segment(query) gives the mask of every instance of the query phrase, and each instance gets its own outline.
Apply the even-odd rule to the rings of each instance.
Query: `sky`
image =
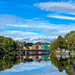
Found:
[[[0,72],[0,75],[67,75],[65,71],[64,70],[61,72],[59,72],[58,68],[56,68],[53,64],[52,66],[51,61],[40,61],[42,62],[32,61],[34,62],[30,62],[22,63],[22,62],[19,64],[15,65],[10,69],[5,69],[5,70]]]
[[[43,42],[52,42],[54,40],[60,35],[64,37],[65,34],[71,31],[74,31],[75,29],[75,1],[73,0],[0,0],[0,36],[3,36],[10,37],[15,40],[24,41],[32,42],[34,43],[38,41]]]

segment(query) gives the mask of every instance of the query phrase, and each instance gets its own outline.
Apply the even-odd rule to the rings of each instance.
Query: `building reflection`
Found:
[[[24,56],[18,57],[21,61],[19,62],[24,62],[22,61],[29,62],[38,61],[38,62],[46,60],[44,61],[46,61],[50,60],[50,56],[46,55],[48,56],[44,55],[46,56],[25,56],[27,57]]]
[[[35,56],[37,55],[33,56],[22,56],[17,58],[20,58],[20,60],[23,60],[27,62],[31,62],[35,60],[39,62],[45,60],[47,61],[50,60],[50,56],[46,55],[40,55],[42,56],[39,55]]]
[[[63,72],[65,69],[65,72],[69,75],[75,75],[75,59],[74,55],[71,55],[74,53],[70,54],[69,51],[62,50],[64,51],[62,52],[61,53],[59,48],[56,54],[56,56],[49,57],[52,59],[50,59],[53,65],[57,67],[60,72]]]

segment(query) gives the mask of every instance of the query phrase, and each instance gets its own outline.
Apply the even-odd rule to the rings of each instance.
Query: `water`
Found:
[[[75,75],[75,69],[74,62],[75,58],[74,57],[64,58],[66,59],[60,58],[49,56],[31,56],[26,58],[28,59],[24,58],[20,58],[22,57],[18,58],[11,56],[7,56],[9,57],[1,58],[0,59],[0,75]]]

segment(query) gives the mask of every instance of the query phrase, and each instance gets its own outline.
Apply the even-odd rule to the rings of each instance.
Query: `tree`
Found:
[[[0,36],[0,55],[4,56],[3,55],[4,52],[3,47],[3,40],[6,38],[4,36]]]
[[[67,48],[71,49],[69,50],[74,50],[75,48],[75,31],[71,31],[71,32],[66,34],[64,37],[64,38],[67,43]]]
[[[10,38],[5,38],[3,42],[4,51],[7,52],[11,51],[13,48],[14,43],[13,45],[14,41]]]
[[[54,41],[51,43],[50,51],[51,50],[57,49],[57,47],[64,48],[64,43],[65,41],[63,37],[62,36],[58,36],[58,38]]]

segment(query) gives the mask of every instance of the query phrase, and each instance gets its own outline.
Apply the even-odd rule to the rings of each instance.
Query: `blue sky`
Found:
[[[15,40],[23,41],[34,42],[40,41],[43,42],[51,42],[56,39],[58,35],[62,35],[63,36],[67,33],[71,31],[75,30],[75,1],[73,0],[18,0],[20,1],[14,0],[0,0],[0,35],[3,36],[10,37],[14,39]]]

